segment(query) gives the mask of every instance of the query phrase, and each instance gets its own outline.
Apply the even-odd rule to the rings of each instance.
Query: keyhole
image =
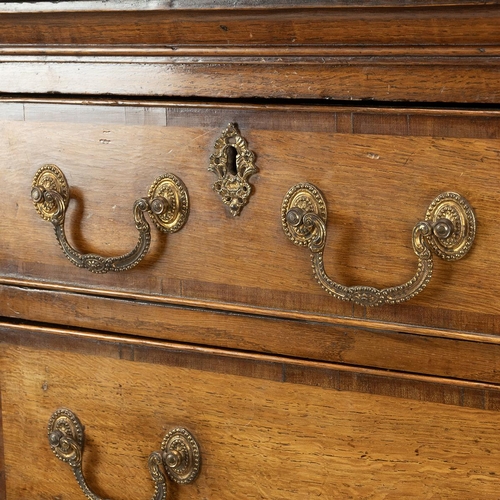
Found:
[[[237,151],[235,147],[230,145],[227,148],[227,169],[230,174],[234,176],[238,175],[237,174],[237,162],[236,164]]]

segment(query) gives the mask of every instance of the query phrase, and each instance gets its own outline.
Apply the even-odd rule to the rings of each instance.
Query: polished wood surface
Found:
[[[82,355],[111,357],[144,363],[173,364],[177,367],[202,370],[218,373],[260,378],[273,381],[307,385],[340,391],[349,391],[457,406],[493,411],[500,411],[500,394],[497,384],[478,382],[410,373],[399,373],[385,369],[381,370],[345,364],[338,364],[265,354],[161,341],[131,336],[113,335],[108,332],[98,333],[85,330],[71,330],[55,327],[0,323],[1,341],[3,346],[13,345],[19,347],[46,349],[56,352],[76,352]]]
[[[361,9],[345,8],[299,8],[295,7],[286,9],[199,9],[186,11],[173,9],[123,11],[118,15],[114,12],[95,11],[38,13],[34,15],[9,13],[0,18],[0,35],[3,44],[16,45],[28,44],[65,45],[180,45],[243,45],[248,46],[269,45],[278,46],[297,45],[352,45],[356,46],[385,45],[407,46],[418,45],[472,45],[479,48],[485,45],[498,45],[500,38],[497,30],[500,14],[499,5],[408,8],[366,8]],[[466,29],[474,24],[475,30]]]
[[[470,103],[499,103],[498,70],[500,6],[497,2],[434,2],[383,0],[369,2],[340,0],[332,2],[285,1],[269,2],[163,2],[50,2],[0,4],[0,93],[42,93],[169,96],[224,98],[282,98]]]
[[[92,290],[158,302],[204,301],[223,311],[228,303],[244,312],[266,308],[269,315],[292,311],[323,317],[344,317],[491,334],[499,332],[499,285],[491,271],[500,266],[499,256],[492,249],[498,246],[497,184],[490,181],[498,160],[498,112],[491,111],[405,110],[246,106],[131,105],[65,104],[56,102],[6,103],[9,120],[4,122],[0,141],[3,175],[10,187],[3,201],[10,208],[0,222],[3,240],[0,256],[2,277],[27,281],[43,288],[46,283]],[[391,286],[406,282],[415,272],[417,263],[411,245],[411,231],[416,222],[423,219],[430,202],[441,192],[454,191],[466,196],[478,219],[477,237],[470,253],[458,263],[447,263],[436,257],[434,277],[424,292],[398,307],[367,308],[335,300],[323,291],[312,276],[308,251],[293,246],[281,230],[281,201],[290,187],[305,180],[314,184],[325,194],[329,216],[325,266],[332,278],[345,285]],[[133,248],[137,237],[131,211],[134,200],[145,195],[155,177],[169,171],[182,178],[192,198],[189,220],[182,230],[166,237],[153,230],[153,246],[143,263],[128,272],[96,275],[75,267],[66,260],[54,237],[51,225],[39,218],[29,197],[31,181],[38,168],[47,163],[57,164],[67,176],[73,200],[65,223],[70,241],[82,252],[117,256]],[[255,190],[240,217],[232,217],[211,188],[216,176],[206,170],[213,145],[228,123],[235,121],[257,157],[258,173],[251,178]]]
[[[0,290],[3,299],[0,308],[1,316],[13,318],[29,318],[34,321],[50,324],[59,324],[63,317],[66,324],[81,328],[92,329],[99,325],[107,331],[117,334],[127,333],[141,337],[162,339],[199,345],[289,356],[298,358],[393,370],[398,372],[428,374],[465,380],[500,383],[498,364],[500,341],[498,337],[447,330],[419,329],[409,333],[407,327],[401,332],[401,326],[389,323],[384,324],[362,320],[353,325],[341,320],[338,324],[292,319],[275,319],[248,314],[225,313],[221,311],[155,304],[140,301],[98,297],[54,291],[2,286]]]
[[[313,499],[497,499],[500,409],[500,270],[497,167],[500,156],[500,33],[500,2],[473,0],[236,0],[65,0],[58,2],[0,2],[0,177],[3,189],[0,228],[0,500],[84,498],[69,468],[52,455],[46,435],[48,418],[61,405],[73,409],[85,426],[84,474],[100,496],[121,499],[151,498],[153,490],[146,459],[172,427],[185,426],[200,441],[203,470],[193,485],[171,486],[168,499]],[[281,228],[281,203],[288,189],[300,182],[314,183],[325,195],[328,213],[325,261],[327,275],[340,284],[385,287],[401,284],[414,276],[417,264],[411,241],[412,231],[438,193],[455,190],[469,200],[477,220],[477,237],[465,259],[450,263],[434,257],[434,274],[425,291],[404,304],[370,308],[334,300],[315,283],[308,250],[292,245]],[[152,227],[152,246],[144,261],[128,272],[97,275],[75,267],[62,254],[51,224],[39,217],[30,198],[33,175],[48,163],[61,167],[71,186],[71,202],[65,225],[68,238],[78,251],[116,257],[132,249],[138,239],[131,210],[134,201],[145,195],[156,177],[170,171],[187,185],[191,209],[187,223],[180,232],[165,236]],[[239,217],[232,217],[211,187],[217,177],[207,170],[215,142],[229,123],[236,123],[256,158],[258,173],[252,176],[253,194]]]
[[[337,379],[337,389],[314,386],[317,378],[306,362],[300,364],[301,380],[313,379],[306,385],[281,378],[287,362],[244,361],[240,367],[215,352],[203,358],[191,350],[154,347],[146,357],[141,356],[141,348],[123,340],[114,343],[89,335],[78,343],[69,331],[58,350],[52,350],[54,334],[48,334],[45,346],[39,343],[42,328],[16,332],[14,345],[4,343],[1,354],[4,426],[9,498],[22,498],[36,495],[80,497],[70,469],[53,456],[43,431],[52,412],[61,405],[71,408],[85,424],[87,437],[84,465],[89,481],[99,494],[115,498],[148,498],[152,490],[145,461],[171,427],[183,425],[198,438],[202,451],[202,473],[194,485],[172,487],[173,498],[306,498],[316,495],[347,498],[428,498],[497,498],[496,474],[500,412],[463,408],[411,399],[412,390],[404,390],[396,397],[376,395],[363,383],[349,389],[335,371],[323,372],[324,379]],[[454,391],[454,385],[440,386],[445,397]],[[403,388],[396,376],[387,385]],[[432,384],[423,384],[421,394],[430,393]]]

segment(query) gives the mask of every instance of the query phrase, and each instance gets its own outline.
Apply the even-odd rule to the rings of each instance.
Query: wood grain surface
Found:
[[[258,1],[241,2],[147,2],[47,2],[0,4],[0,93],[54,93],[95,95],[168,96],[209,98],[282,98],[474,103],[500,103],[498,66],[500,7],[497,2],[440,2],[381,0],[369,3],[340,0],[328,3],[279,1],[256,8]]]
[[[0,19],[0,36],[3,44],[16,45],[116,45],[271,45],[275,46],[296,45],[357,45],[361,46],[380,45],[410,46],[415,45],[472,45],[477,47],[499,44],[500,38],[497,28],[500,15],[499,5],[470,6],[397,8],[364,8],[360,9],[318,8],[301,9],[294,6],[287,9],[238,9],[154,10],[142,9],[133,11],[113,12],[94,11],[37,13],[32,15],[21,13],[6,13]]]
[[[267,310],[268,315],[297,311],[319,317],[354,318],[421,326],[490,334],[498,334],[498,282],[493,271],[500,265],[497,253],[490,250],[498,246],[498,187],[491,179],[499,158],[498,124],[500,116],[493,111],[351,109],[330,107],[307,107],[148,105],[86,105],[9,101],[1,106],[7,116],[0,134],[2,179],[8,188],[4,198],[5,214],[0,221],[3,243],[0,252],[1,277],[43,287],[45,283],[97,293],[162,302],[203,301],[223,311],[226,303],[244,312]],[[334,280],[346,285],[392,286],[406,282],[416,271],[416,259],[411,247],[411,228],[424,217],[430,203],[440,192],[455,191],[469,199],[479,224],[473,250],[461,261],[448,263],[436,258],[434,275],[426,291],[403,305],[366,308],[334,300],[319,288],[312,275],[308,251],[293,246],[282,231],[280,218],[281,200],[290,187],[305,180],[314,184],[324,193],[329,213],[327,248],[325,252],[326,270]],[[179,233],[164,237],[153,230],[153,245],[146,259],[130,272],[96,275],[72,266],[61,252],[50,225],[38,216],[29,197],[31,181],[37,169],[47,163],[55,163],[65,172],[71,187],[72,200],[66,223],[68,237],[80,251],[118,256],[134,247],[137,236],[130,213],[134,200],[145,195],[154,179],[167,171],[177,174],[187,186],[192,203],[188,223]],[[236,122],[257,158],[259,173],[251,178],[255,191],[240,217],[232,217],[211,188],[216,177],[207,170],[214,143],[228,122]]]
[[[298,61],[284,61],[282,57],[253,59],[237,58],[219,58],[166,57],[159,61],[152,58],[94,57],[70,56],[63,60],[59,57],[6,55],[0,57],[0,92],[14,94],[23,93],[50,94],[144,96],[152,97],[165,96],[227,99],[238,98],[309,99],[355,101],[390,101],[446,103],[499,103],[497,49],[491,57],[486,50],[486,54],[479,53],[478,57],[455,57],[452,61],[443,57],[353,57],[348,55],[326,58],[320,53],[318,59]],[[411,66],[411,79],[406,69]]]
[[[357,388],[346,386],[347,379],[324,367],[322,379],[331,385],[319,384],[320,375],[304,362],[295,372],[303,381],[295,384],[292,361],[290,379],[282,379],[284,361],[252,357],[232,361],[228,355],[204,352],[201,358],[193,349],[152,346],[149,357],[141,357],[141,346],[122,338],[116,343],[91,334],[79,339],[72,333],[55,343],[56,331],[3,329],[0,338],[5,341],[0,352],[0,368],[8,498],[77,498],[81,495],[69,467],[54,458],[47,441],[46,424],[53,410],[66,406],[76,413],[85,425],[86,441],[84,472],[97,494],[118,499],[147,497],[153,492],[146,466],[147,455],[158,448],[165,433],[176,425],[188,428],[200,442],[203,463],[201,475],[193,485],[171,487],[170,498],[245,498],[300,499],[321,496],[328,498],[441,498],[496,498],[499,411],[480,410],[424,401],[427,395],[440,392],[445,398],[455,392],[454,385],[440,384],[433,391],[431,383],[413,381],[412,388],[398,377],[378,384],[361,370],[342,371],[352,380],[359,376]],[[376,387],[391,386],[399,398],[376,394]],[[419,391],[424,400],[407,399]],[[334,390],[330,381],[341,383]]]
[[[0,220],[0,500],[75,500],[83,497],[69,468],[52,454],[47,439],[47,420],[58,407],[71,408],[85,425],[84,475],[97,495],[118,500],[148,498],[154,493],[146,462],[170,429],[181,425],[193,433],[201,445],[202,471],[194,485],[169,485],[168,500],[327,499],[498,499],[500,404],[500,238],[498,168],[500,157],[500,2],[496,0],[269,0],[146,0],[0,2],[0,178],[3,190]],[[292,245],[281,228],[281,202],[288,189],[300,182],[312,182],[325,194],[328,212],[325,270],[340,284],[385,287],[406,283],[416,272],[417,259],[412,250],[412,231],[438,193],[454,190],[468,199],[477,219],[477,236],[471,251],[463,260],[450,263],[434,257],[434,275],[425,291],[403,304],[372,309],[334,300],[323,291],[313,277],[308,250]],[[137,240],[131,208],[158,176],[171,171],[185,182],[190,198],[190,217],[180,233],[165,236],[152,227],[152,246],[144,261],[128,272],[97,275],[75,267],[62,254],[50,223],[38,217],[30,197],[32,178],[41,165],[57,164],[69,180],[71,200],[65,226],[69,241],[79,252],[115,256],[131,251]],[[252,196],[239,217],[232,217],[212,188],[216,176],[207,170],[214,144],[228,123],[236,123],[257,159],[258,173],[251,177]]]
[[[0,316],[14,319],[27,318],[31,321],[49,324],[64,324],[87,329],[105,329],[108,333],[118,335],[126,333],[148,339],[162,339],[202,346],[211,346],[248,352],[281,355],[302,359],[322,361],[392,370],[407,373],[430,375],[480,382],[500,383],[500,338],[494,335],[470,334],[460,331],[405,328],[403,333],[400,325],[373,323],[363,320],[356,326],[341,321],[337,324],[291,319],[276,319],[248,314],[229,313],[221,311],[147,303],[143,301],[99,297],[46,290],[39,290],[0,285]]]

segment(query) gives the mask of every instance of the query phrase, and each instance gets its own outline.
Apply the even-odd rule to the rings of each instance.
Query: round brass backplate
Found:
[[[312,228],[304,224],[295,224],[291,222],[290,211],[296,209],[301,213],[316,213],[326,224],[327,216],[326,204],[322,194],[316,187],[308,183],[301,183],[295,185],[288,191],[283,200],[281,210],[281,217],[283,230],[288,237],[294,244],[302,246],[308,246],[313,235]]]
[[[161,447],[163,453],[165,469],[170,479],[177,483],[184,484],[190,483],[195,480],[200,471],[201,463],[201,458],[199,446],[192,434],[184,428],[175,428],[168,433],[163,440]]]
[[[451,231],[443,236],[439,236],[435,231],[432,235],[428,236],[428,240],[434,253],[445,260],[457,260],[463,257],[469,250],[474,240],[476,231],[476,223],[473,211],[466,199],[454,192],[445,192],[436,197],[429,207],[426,214],[425,220],[429,222],[434,226],[438,225],[440,221],[447,221],[450,223]]]
[[[37,197],[37,195],[41,193],[40,188],[46,191],[50,190],[59,193],[62,197],[66,207],[69,201],[69,185],[63,173],[56,165],[50,164],[46,164],[37,171],[34,177],[32,185],[32,198],[36,209],[40,216],[45,220],[50,221],[58,209],[56,202],[45,196]]]
[[[151,187],[148,194],[151,200],[161,197],[166,201],[166,206],[162,213],[158,214],[150,210],[149,213],[157,228],[164,232],[173,233],[181,229],[187,219],[189,211],[189,201],[186,187],[182,181],[175,175],[168,173],[157,178]]]

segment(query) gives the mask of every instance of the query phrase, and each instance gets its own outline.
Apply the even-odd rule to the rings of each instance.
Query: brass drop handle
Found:
[[[449,192],[443,193],[436,197],[429,207],[424,220],[416,224],[413,229],[412,242],[414,251],[418,258],[417,270],[414,276],[404,284],[382,289],[366,286],[345,286],[337,283],[328,277],[325,271],[323,257],[327,234],[326,225],[327,212],[325,200],[317,187],[308,183],[294,185],[283,198],[281,213],[283,231],[293,243],[300,246],[306,246],[310,249],[314,274],[322,288],[336,298],[347,301],[351,301],[364,306],[378,306],[384,304],[395,304],[408,300],[422,291],[431,279],[433,268],[433,253],[446,260],[451,261],[460,259],[468,252],[474,240],[476,229],[475,216],[467,200],[457,193]]]
[[[40,168],[34,176],[31,193],[31,197],[37,211],[43,219],[51,222],[54,226],[56,237],[65,255],[75,266],[86,269],[95,273],[106,273],[110,271],[122,271],[130,269],[138,264],[145,256],[149,249],[151,241],[150,227],[144,216],[146,211],[158,229],[165,233],[172,233],[181,229],[187,219],[189,210],[189,201],[186,188],[180,179],[172,174],[166,174],[157,178],[149,190],[148,196],[136,200],[133,206],[134,223],[139,234],[138,242],[133,250],[123,255],[115,257],[104,257],[94,254],[82,254],[72,247],[66,237],[64,227],[65,217],[70,198],[68,183],[63,173],[56,165],[48,164]]]
[[[155,485],[155,489],[152,500],[167,500],[167,483],[165,475],[162,471],[162,466],[171,481],[181,484],[187,484],[193,482],[199,474],[201,463],[201,458],[199,446],[192,434],[184,428],[175,428],[166,434],[162,442],[159,450],[150,454],[148,461],[149,472]],[[57,458],[64,462],[69,464],[78,483],[86,498],[93,500],[103,500],[90,489],[83,474],[82,465],[84,442],[84,429],[77,416],[70,409],[62,408],[55,411],[51,416],[48,423],[48,438],[50,446]]]

